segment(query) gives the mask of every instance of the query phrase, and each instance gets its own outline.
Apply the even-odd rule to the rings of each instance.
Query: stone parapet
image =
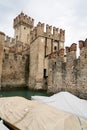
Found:
[[[85,41],[81,40],[79,42],[79,46],[80,50],[84,47],[86,47],[87,45],[87,38]]]
[[[77,49],[77,44],[75,43],[73,43],[70,48],[70,51],[76,51]]]
[[[59,55],[63,55],[64,57],[64,49],[60,49],[59,51]]]
[[[50,72],[49,70],[48,80],[49,82],[48,87],[48,91],[51,92],[56,93],[60,91],[68,91],[82,98],[83,98],[87,99],[87,77],[86,79],[87,75],[87,40],[84,41],[80,41],[80,48],[81,46],[80,57],[78,58],[76,58],[76,50],[77,46],[74,42],[70,47],[66,47],[66,53],[65,60],[64,62],[64,58],[63,54],[64,50],[59,50],[59,56],[57,56],[56,60],[55,58],[53,59],[49,59],[49,68]]]
[[[65,47],[66,53],[66,54],[70,52],[70,47]]]
[[[0,44],[4,45],[5,35],[3,32],[0,32]]]
[[[21,12],[22,13],[18,15],[14,20],[13,28],[14,26],[14,28],[19,24],[26,24],[26,25],[31,27],[31,29],[34,25],[34,19],[33,19],[30,17],[29,17],[23,13]]]
[[[4,35],[5,36],[4,32],[1,32],[0,30],[0,35]]]
[[[56,58],[58,57],[58,52],[54,52],[49,55],[49,59]]]
[[[87,45],[87,40],[86,38],[84,45],[85,44],[86,47]]]
[[[49,38],[55,40],[64,42],[65,40],[65,30],[59,29],[61,30],[57,29],[59,28],[53,27],[47,24],[46,27],[46,32],[44,32],[45,28],[44,27],[44,23],[40,23],[40,21],[35,28],[34,26],[34,28],[31,32],[31,42],[39,36],[41,36]]]
[[[84,41],[80,40],[79,43],[79,47],[81,50],[84,46]]]

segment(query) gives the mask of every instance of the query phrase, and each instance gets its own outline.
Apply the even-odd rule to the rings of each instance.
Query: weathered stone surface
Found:
[[[20,87],[26,84],[25,75],[26,67],[25,69],[26,63],[27,58],[25,56],[25,60],[24,58],[23,60],[21,55],[17,55],[15,58],[15,55],[12,53],[11,53],[9,54],[7,59],[4,59],[6,58],[4,53],[4,55],[2,67],[2,74],[1,81],[2,87],[6,87],[7,86],[12,87],[10,86],[18,87],[16,86]]]
[[[76,58],[76,54],[77,46],[74,42],[70,47],[66,47],[66,57],[64,56],[65,54],[64,46],[65,36],[65,32],[64,30],[53,27],[53,34],[52,31],[52,26],[46,25],[46,27],[44,30],[44,23],[38,23],[36,27],[34,27],[34,20],[26,15],[25,16],[22,12],[21,14],[17,16],[14,20],[14,38],[10,38],[9,36],[5,36],[5,34],[1,32],[0,33],[0,89],[2,85],[2,87],[6,87],[10,86],[14,87],[21,86],[26,86],[26,85],[31,89],[45,89],[51,92],[55,93],[61,91],[69,91],[76,95],[80,96],[82,98],[87,98],[87,46],[87,39],[84,41],[79,40],[80,56],[77,60]],[[43,31],[46,30],[46,32]]]
[[[66,62],[63,61],[61,57],[62,56],[57,56],[59,57],[54,60],[53,59],[49,59],[49,63],[51,63],[51,65],[49,65],[49,70],[48,81],[50,81],[48,85],[48,92],[52,92],[54,93],[60,91],[68,91],[82,98],[83,98],[87,99],[87,56],[86,58],[87,52],[87,46],[81,48],[80,52],[80,56],[77,60],[76,57],[75,46],[74,46],[71,48],[75,50],[74,51],[70,51],[70,52],[66,50],[67,54],[66,58]],[[55,63],[56,60],[56,66],[53,66]],[[51,69],[51,73],[50,71]]]

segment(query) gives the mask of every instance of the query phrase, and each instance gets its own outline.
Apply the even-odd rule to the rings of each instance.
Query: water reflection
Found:
[[[16,96],[20,96],[24,97],[28,99],[31,99],[31,96],[38,95],[47,96],[47,92],[45,91],[33,91],[25,89],[23,90],[8,90],[4,91],[6,90],[1,90],[0,93],[0,97],[7,97]]]

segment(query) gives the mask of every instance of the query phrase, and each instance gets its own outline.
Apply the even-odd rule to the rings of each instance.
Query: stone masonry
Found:
[[[87,39],[84,41],[79,41],[80,55],[80,57],[78,58],[76,58],[76,44],[74,43],[70,46],[72,47],[66,47],[66,56],[64,56],[63,50],[60,50],[59,54],[56,56],[54,57],[53,55],[55,54],[51,54],[49,57],[49,66],[48,83],[48,92],[55,93],[61,91],[68,91],[82,98],[83,98],[87,99]]]
[[[87,62],[87,39],[84,41],[79,41],[80,55],[80,56],[77,60],[76,55],[76,50],[77,46],[74,42],[70,47],[66,47],[64,51],[65,33],[65,31],[49,25],[39,22],[35,27],[34,24],[34,19],[31,18],[26,15],[22,12],[14,19],[13,25],[14,31],[14,38],[9,38],[11,37],[7,36],[2,32],[0,32],[0,89],[5,89],[19,87],[26,87],[26,85],[29,89],[33,89],[37,90],[41,89],[46,90],[49,92],[55,93],[61,91],[69,91],[83,98],[87,98],[87,68],[86,70]]]
[[[29,17],[22,12],[14,19],[13,25],[14,31],[14,38],[10,38],[10,37],[5,35],[4,33],[0,32],[0,88],[4,88],[8,89],[9,87],[13,88],[14,87],[21,87],[28,86],[28,88],[33,89],[47,89],[47,85],[48,69],[48,56],[53,52],[55,52],[64,47],[65,35],[65,31],[61,29],[59,29],[55,27],[49,26],[47,23],[46,28],[46,32],[44,32],[45,26],[44,28],[44,23],[39,22],[35,28],[34,25],[34,19],[33,19],[30,17]]]

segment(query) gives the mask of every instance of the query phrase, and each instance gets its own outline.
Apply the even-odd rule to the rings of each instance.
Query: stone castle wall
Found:
[[[52,39],[56,41],[59,41],[64,42],[65,40],[65,30],[59,29],[55,27],[53,27],[47,24],[46,25],[46,32],[44,31],[45,29],[44,25],[46,24],[43,23],[41,23],[39,22],[36,27],[35,26],[31,32],[31,42],[39,36],[48,37],[46,38]]]
[[[26,81],[25,76],[27,69],[26,71],[27,58],[26,56],[18,55],[17,55],[13,53],[8,53],[10,54],[4,53],[2,68],[1,84],[2,88],[4,88],[4,86],[6,90],[6,88],[8,89],[10,87],[26,87]]]
[[[29,75],[29,47],[28,45],[24,45],[22,42],[18,41],[16,41],[16,40],[5,35],[4,33],[0,32],[0,86],[1,84],[0,88],[3,88],[8,89],[10,87],[26,87],[27,83],[28,83]]]
[[[55,93],[61,91],[69,91],[74,94],[82,98],[83,98],[87,99],[87,43],[86,45],[87,41],[87,39],[84,43],[83,45],[83,42],[81,47],[81,42],[79,43],[80,49],[80,56],[77,60],[76,55],[76,44],[72,44],[70,48],[68,47],[66,47],[66,59],[64,62],[64,57],[63,53],[59,53],[59,55],[55,57],[50,56],[52,57],[49,60],[49,67],[48,84],[48,91],[51,92]]]
[[[29,78],[29,84],[30,88],[34,89],[33,88],[35,87],[36,83],[36,79],[38,68],[38,39],[37,39],[31,44],[30,53],[30,65],[29,69],[30,67]]]
[[[46,30],[44,24],[45,23],[41,23],[39,22],[36,27],[34,27],[30,33],[30,61],[29,72],[30,70],[29,75],[29,88],[34,89],[47,89],[47,84],[48,68],[48,56],[53,52],[57,52],[59,49],[64,48],[65,35],[65,31],[61,29],[56,28],[56,27],[49,26],[47,23],[46,28]],[[45,29],[46,31],[46,32],[44,31]]]
[[[70,47],[66,47],[66,57],[64,54],[65,31],[61,29],[47,25],[46,24],[46,28],[44,27],[44,23],[38,23],[36,27],[34,27],[34,20],[23,13],[20,13],[14,20],[13,26],[14,28],[14,38],[11,38],[5,35],[4,33],[0,32],[0,88],[3,87],[7,87],[5,88],[12,87],[25,87],[26,85],[31,89],[44,89],[48,91],[48,92],[52,92],[55,93],[59,91],[69,91],[76,95],[87,99],[87,47],[87,39],[84,41],[79,41],[80,55],[80,56],[77,60],[76,55],[76,46],[77,46],[74,42]]]

